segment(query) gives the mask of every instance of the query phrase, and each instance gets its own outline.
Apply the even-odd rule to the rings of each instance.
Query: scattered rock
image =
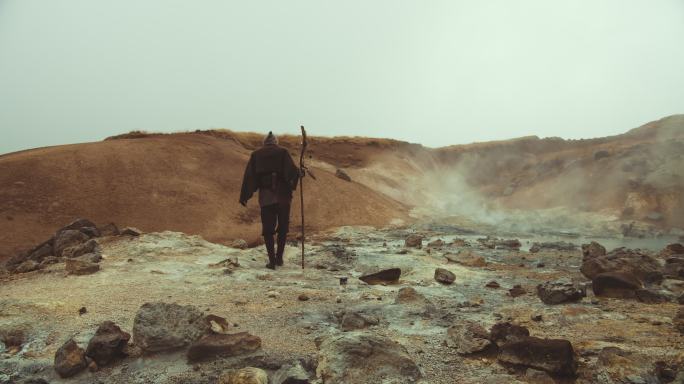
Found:
[[[455,274],[450,271],[443,268],[436,268],[435,271],[434,275],[434,279],[438,282],[445,284],[452,284],[455,280]]]
[[[410,248],[422,248],[422,244],[423,238],[422,236],[415,234],[410,234],[405,240],[405,247]]]
[[[665,258],[669,257],[673,255],[684,255],[684,245],[683,245],[679,243],[671,243],[673,244],[668,244],[660,253],[659,255],[663,258]]]
[[[459,253],[458,255],[448,253],[443,256],[450,262],[457,263],[465,266],[474,267],[483,267],[487,265],[484,257],[478,255],[471,251],[467,250]]]
[[[490,339],[499,346],[503,345],[510,342],[521,340],[529,336],[529,331],[526,327],[518,325],[508,322],[500,322],[492,326],[490,332]]]
[[[16,273],[26,273],[31,272],[37,270],[41,268],[41,264],[33,260],[27,260],[20,264],[16,267],[13,272]]]
[[[255,352],[261,348],[261,339],[246,332],[231,334],[210,334],[203,337],[192,344],[187,353],[187,357],[190,362],[200,361],[220,357],[227,357],[241,355]]]
[[[531,318],[532,321],[539,322],[543,320],[543,316],[540,314],[534,314],[536,315],[532,315]]]
[[[244,250],[248,248],[248,242],[243,239],[237,239],[232,242],[231,247],[239,249]]]
[[[87,308],[85,307],[81,307],[78,312],[79,312],[79,315],[83,315],[87,313]]]
[[[117,325],[110,321],[104,321],[98,328],[95,334],[91,339],[87,347],[85,354],[96,362],[99,367],[104,366],[115,360],[126,356],[124,350],[131,336],[127,333],[121,330]]]
[[[492,280],[493,281],[489,281],[485,286],[488,288],[491,288],[496,289],[500,288],[500,284],[496,281]]]
[[[610,152],[609,152],[606,150],[599,150],[594,153],[594,160],[596,161],[600,160],[604,158],[610,157]]]
[[[113,223],[110,223],[106,225],[98,228],[102,236],[117,236],[121,233],[120,232],[117,226]]]
[[[558,281],[550,282],[548,281],[537,286],[537,294],[544,304],[552,305],[570,302],[575,302],[580,300],[587,295],[584,288],[580,287],[576,284],[564,281]]]
[[[477,241],[485,247],[492,249],[498,249],[519,250],[521,246],[520,240],[516,239],[501,239],[488,236],[484,238],[478,238]]]
[[[512,297],[518,297],[526,294],[528,292],[520,285],[515,285],[510,289],[509,290],[509,295]]]
[[[85,353],[83,349],[79,347],[73,339],[70,339],[56,351],[54,362],[54,368],[61,378],[65,378],[73,376],[86,369],[87,365],[85,357]]]
[[[40,264],[41,268],[54,264],[59,263],[60,259],[54,256],[48,256],[44,258]]]
[[[684,255],[679,255],[676,257],[668,257],[665,262],[665,265],[663,269],[663,273],[666,278],[673,279],[684,280]]]
[[[234,372],[230,372],[222,375],[219,377],[218,384],[268,384],[268,377],[267,373],[263,370],[258,368],[251,367],[247,367],[238,370]]]
[[[337,169],[335,175],[337,177],[348,182],[350,182],[352,181],[350,176],[344,171],[340,169]]]
[[[641,282],[633,274],[626,272],[609,272],[596,275],[592,281],[592,290],[596,296],[623,298],[632,298],[636,296],[636,291],[643,287]]]
[[[471,321],[460,321],[459,323],[448,328],[446,341],[448,346],[456,349],[459,354],[470,354],[484,350],[492,344],[489,338],[489,332],[480,325]]]
[[[85,242],[65,248],[62,252],[61,256],[68,258],[73,258],[81,256],[86,254],[93,253],[100,254],[101,252],[98,242],[94,239],[90,239]]]
[[[68,274],[75,275],[86,275],[95,273],[100,270],[100,266],[98,263],[91,261],[93,259],[87,255],[74,258],[69,258],[65,260],[65,268]]]
[[[638,301],[649,304],[658,304],[665,303],[671,301],[670,297],[656,290],[650,289],[639,289],[635,291],[636,297]]]
[[[125,236],[137,237],[141,235],[142,235],[142,231],[134,227],[127,227],[120,231],[120,235]]]
[[[377,317],[365,314],[359,311],[349,310],[342,315],[340,324],[340,328],[344,331],[350,331],[364,329],[370,326],[379,324],[379,320]]]
[[[298,296],[298,300],[301,301],[306,301],[310,300],[310,297],[307,295],[303,293]]]
[[[359,280],[371,285],[384,284],[390,284],[398,282],[401,275],[401,268],[391,268],[374,273],[361,276]]]
[[[386,337],[362,331],[355,331],[332,336],[317,341],[319,352],[317,375],[324,383],[416,383],[422,376],[419,368],[402,345]]]
[[[683,334],[684,334],[684,307],[680,307],[676,314],[673,318],[673,324],[678,331]]]
[[[570,376],[575,375],[577,365],[574,350],[571,343],[567,340],[559,339],[542,339],[534,337],[526,337],[519,340],[505,343],[501,348],[498,358],[501,362],[517,365],[521,365],[542,370],[555,375]]]
[[[618,248],[603,256],[598,256],[584,260],[580,269],[585,276],[593,280],[598,274],[609,272],[624,272],[629,273],[635,276],[641,281],[649,284],[653,283],[658,284],[663,281],[663,275],[660,264],[656,259],[638,250],[634,250],[623,248]]]
[[[80,244],[88,241],[90,237],[82,232],[78,230],[74,229],[70,229],[66,230],[63,230],[58,233],[55,238],[53,248],[53,254],[56,256],[62,256],[62,252],[66,249]]]
[[[583,259],[584,261],[597,257],[601,257],[606,255],[606,249],[600,244],[594,241],[590,242],[592,243],[586,244],[582,244],[581,249],[582,247]]]
[[[267,294],[268,297],[271,298],[276,298],[280,296],[280,293],[276,291],[268,291]]]
[[[134,318],[133,333],[134,343],[147,353],[176,349],[186,346],[195,341],[208,332],[210,327],[204,319],[202,312],[192,305],[183,306],[173,303],[153,302],[142,305]]]
[[[445,242],[444,241],[440,239],[436,239],[436,240],[430,242],[426,245],[430,248],[440,248],[444,246],[445,244]]]
[[[290,365],[284,365],[277,371],[273,375],[271,381],[272,384],[310,384],[309,374],[302,366],[298,361],[297,363]]]
[[[573,251],[577,249],[577,246],[573,243],[561,241],[555,242],[535,242],[532,246],[529,251],[531,253],[536,253],[545,250],[570,251]]]

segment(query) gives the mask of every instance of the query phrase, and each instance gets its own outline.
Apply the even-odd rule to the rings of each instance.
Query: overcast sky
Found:
[[[684,0],[497,0],[445,1],[355,0],[185,1],[167,0],[0,0],[0,153],[41,146],[98,140],[132,130],[171,131],[218,128],[255,131],[296,132],[303,123],[313,135],[357,135],[395,138],[435,146],[533,135],[578,138],[616,134],[664,116],[684,112]]]

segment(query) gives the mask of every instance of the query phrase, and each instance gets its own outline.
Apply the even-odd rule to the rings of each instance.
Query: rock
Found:
[[[603,256],[599,256],[584,260],[580,269],[582,273],[588,278],[593,280],[598,274],[609,272],[625,272],[630,273],[637,277],[641,282],[659,284],[663,279],[663,275],[660,263],[654,258],[640,251],[623,248],[618,248]]]
[[[531,253],[535,253],[539,252],[543,250],[569,251],[573,251],[577,249],[577,246],[573,243],[561,241],[555,242],[535,242],[532,246],[529,251]]]
[[[233,334],[209,334],[192,343],[187,353],[187,357],[190,362],[201,361],[214,358],[236,356],[255,352],[261,348],[261,340],[259,337],[252,335],[247,332],[241,332]]]
[[[596,296],[623,298],[631,298],[636,296],[636,290],[641,289],[643,286],[641,282],[633,275],[627,272],[609,272],[598,274],[592,281],[592,290]]]
[[[575,302],[580,300],[587,295],[584,289],[573,283],[564,281],[558,281],[550,282],[548,281],[537,286],[537,294],[544,304],[552,305],[570,302]]]
[[[393,384],[416,383],[422,376],[419,368],[402,345],[384,336],[374,334],[364,331],[356,331],[330,336],[317,342],[319,349],[317,375],[324,383],[380,383]]]
[[[448,347],[456,348],[456,351],[460,354],[470,354],[482,351],[489,347],[492,343],[489,339],[489,332],[480,325],[471,321],[460,321],[459,323],[448,328],[446,342]]]
[[[534,314],[536,315],[532,315],[531,318],[532,321],[539,322],[543,320],[543,316],[540,314]]]
[[[483,267],[487,265],[484,257],[478,255],[473,252],[468,250],[461,252],[457,255],[452,254],[448,253],[443,256],[448,260],[448,261],[471,267]]]
[[[134,227],[127,227],[120,231],[120,235],[125,236],[137,237],[144,233],[140,230]]]
[[[370,285],[385,284],[397,283],[401,275],[401,268],[391,268],[374,273],[361,276],[358,279]]]
[[[434,274],[434,279],[438,282],[445,284],[451,284],[454,282],[455,278],[455,274],[443,268],[436,268]]]
[[[87,313],[87,308],[85,307],[81,307],[78,312],[81,316]]]
[[[271,384],[310,384],[309,374],[302,366],[299,362],[292,365],[286,365],[282,366],[279,370],[274,373],[271,379]]]
[[[567,340],[559,339],[542,339],[534,337],[526,337],[519,340],[506,343],[502,346],[498,357],[499,361],[506,363],[525,366],[542,370],[554,375],[571,376],[575,375],[577,365],[574,350],[571,343]]]
[[[665,303],[671,301],[669,297],[660,292],[656,290],[650,289],[639,289],[635,291],[636,297],[638,301],[649,304],[658,304]]]
[[[237,371],[224,374],[219,377],[218,384],[268,384],[268,377],[267,373],[263,370],[258,368],[251,367],[247,367],[237,370]]]
[[[237,239],[232,242],[231,247],[239,249],[244,250],[248,248],[248,242],[243,239]]]
[[[53,248],[53,254],[56,256],[62,256],[62,252],[67,248],[78,245],[85,242],[89,240],[89,236],[76,229],[69,229],[58,232],[58,233],[55,237]]]
[[[606,150],[599,150],[594,153],[594,160],[596,161],[600,160],[604,158],[610,157],[610,153]]]
[[[90,239],[83,243],[68,247],[63,250],[61,256],[68,258],[72,258],[80,256],[91,253],[101,254],[100,247],[98,243],[95,239]]]
[[[424,296],[419,293],[412,287],[402,287],[398,292],[397,296],[395,300],[395,304],[404,304],[418,302],[425,302],[428,300]]]
[[[96,273],[100,268],[99,264],[91,261],[93,259],[89,256],[86,255],[74,258],[69,258],[65,260],[65,268],[68,274],[75,275],[86,275]]]
[[[518,297],[526,294],[528,292],[520,285],[515,285],[510,289],[509,290],[509,295],[512,297]]]
[[[490,332],[490,340],[497,344],[497,346],[501,346],[507,343],[515,341],[521,340],[529,336],[529,331],[526,327],[518,325],[508,322],[500,322],[492,326]]]
[[[499,249],[518,250],[521,246],[521,242],[517,239],[501,239],[488,236],[484,238],[478,238],[477,241],[485,247],[492,249]]]
[[[86,369],[87,365],[85,357],[85,353],[83,349],[79,347],[73,339],[70,339],[56,351],[54,362],[54,368],[61,378],[65,378],[73,376]]]
[[[525,373],[526,383],[535,384],[555,384],[555,380],[549,376],[546,372],[530,368],[528,368]]]
[[[301,301],[306,301],[310,300],[310,297],[308,295],[304,294],[301,294],[298,296],[298,300]]]
[[[673,244],[669,244],[660,252],[659,256],[663,258],[665,258],[669,257],[673,255],[684,255],[684,245],[683,245],[679,243],[671,243]]]
[[[350,176],[344,171],[340,169],[337,169],[335,175],[336,177],[346,181],[349,182],[351,182],[352,181]]]
[[[48,256],[44,258],[40,264],[41,268],[54,264],[59,263],[60,259],[54,256]]]
[[[41,268],[41,264],[33,260],[26,260],[15,268],[13,272],[16,273],[24,273],[31,272],[37,270]]]
[[[497,282],[493,280],[491,281],[490,281],[485,285],[487,288],[491,288],[496,289],[500,288],[500,284]]]
[[[120,232],[117,226],[113,223],[110,223],[106,225],[98,228],[102,236],[117,236],[121,233]]]
[[[677,257],[668,257],[665,262],[665,265],[663,269],[663,274],[666,278],[673,279],[684,280],[684,255],[680,255]]]
[[[582,247],[583,260],[591,259],[597,257],[606,256],[606,249],[600,244],[594,241],[590,242],[592,243],[586,244],[582,244],[581,249]]]
[[[422,244],[423,238],[422,236],[415,234],[410,234],[405,240],[405,247],[410,248],[422,248]]]
[[[184,306],[160,302],[142,304],[134,319],[133,334],[134,343],[147,353],[176,349],[186,346],[197,340],[209,331],[210,325],[204,320],[204,316],[200,310],[191,305]]]
[[[379,324],[379,319],[374,316],[365,314],[361,312],[352,310],[348,310],[343,313],[340,323],[340,328],[344,331],[348,331],[364,329],[370,326]]]
[[[41,263],[45,258],[53,255],[53,239],[50,239],[29,252],[28,255],[28,260],[32,260]]]
[[[684,334],[684,307],[680,307],[677,312],[676,314],[673,318],[673,324],[676,329],[681,333]]]
[[[267,294],[268,297],[271,298],[276,298],[280,296],[280,293],[276,291],[268,291]]]
[[[69,230],[79,230],[83,228],[96,228],[96,225],[91,221],[87,219],[80,218],[60,229],[58,232],[61,232]]]
[[[427,244],[428,247],[433,248],[440,248],[444,246],[445,244],[445,242],[444,241],[440,239],[435,239],[437,240],[432,241]]]
[[[125,349],[131,336],[127,333],[121,330],[117,325],[110,321],[104,321],[98,328],[95,334],[88,343],[85,354],[96,362],[98,367],[102,367],[117,359],[125,357],[124,349]]]

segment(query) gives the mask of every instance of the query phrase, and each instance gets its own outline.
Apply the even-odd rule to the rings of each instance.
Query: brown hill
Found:
[[[58,228],[78,217],[88,218],[99,224],[113,222],[121,226],[134,226],[146,231],[172,230],[201,235],[210,241],[228,242],[241,237],[253,242],[258,240],[260,222],[256,197],[245,208],[238,204],[241,177],[252,145],[207,134],[174,134],[170,135],[152,135],[131,139],[106,140],[102,142],[42,148],[0,156],[0,258],[6,258],[47,238]],[[334,172],[313,166],[317,181],[305,179],[307,227],[315,230],[344,225],[384,225],[395,219],[405,220],[407,211],[405,206],[358,183],[344,181],[334,176]],[[292,223],[299,223],[299,203],[294,199]],[[242,135],[247,140],[251,135]]]

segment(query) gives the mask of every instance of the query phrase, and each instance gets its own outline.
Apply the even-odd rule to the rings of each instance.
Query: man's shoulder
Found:
[[[267,145],[253,151],[251,155],[271,154],[283,152],[288,152],[286,148],[276,145]]]

